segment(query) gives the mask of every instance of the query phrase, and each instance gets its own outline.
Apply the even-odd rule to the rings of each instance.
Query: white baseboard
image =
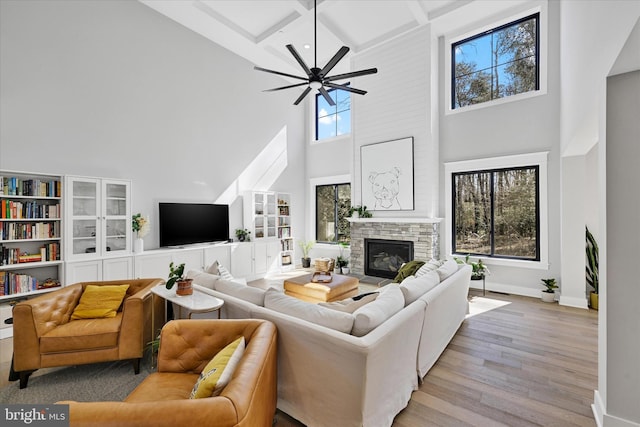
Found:
[[[606,414],[606,410],[603,401],[597,389],[594,393],[594,402],[591,407],[594,414],[595,420],[598,427],[640,427],[640,423],[622,419],[611,415]]]
[[[526,288],[513,285],[486,281],[485,291],[490,291],[537,298],[541,298],[541,289]],[[579,298],[564,297],[560,296],[559,301],[560,305],[587,309],[588,307],[586,298],[583,299]],[[472,280],[469,288],[482,290],[482,280]]]

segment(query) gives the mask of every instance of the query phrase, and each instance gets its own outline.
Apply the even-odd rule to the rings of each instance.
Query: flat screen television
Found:
[[[170,203],[160,202],[159,207],[159,243],[161,247],[169,247],[200,243],[227,241],[229,237],[229,205],[219,204],[193,203]]]

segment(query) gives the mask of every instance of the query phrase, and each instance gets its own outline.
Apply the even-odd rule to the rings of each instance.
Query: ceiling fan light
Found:
[[[309,87],[316,90],[320,89],[322,87],[322,83],[318,81],[312,81],[309,83]]]

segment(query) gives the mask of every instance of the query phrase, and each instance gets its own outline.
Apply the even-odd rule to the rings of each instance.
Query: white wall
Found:
[[[560,56],[559,46],[556,41],[559,37],[559,8],[557,2],[549,2],[546,25],[548,29],[547,76],[547,90],[546,94],[516,101],[445,115],[445,90],[449,90],[445,78],[445,41],[441,38],[439,49],[439,104],[441,108],[439,118],[439,133],[441,178],[444,174],[443,163],[474,159],[479,159],[548,151],[548,217],[549,231],[548,253],[549,265],[547,271],[533,268],[500,265],[487,261],[491,272],[486,281],[487,289],[533,296],[539,296],[542,289],[541,277],[560,277],[560,211],[559,116],[560,94],[559,82],[560,70],[559,62]],[[475,27],[488,25],[498,19],[506,19],[511,15],[531,9],[531,4],[527,3],[476,22]],[[467,32],[474,28],[474,20],[459,21],[459,28],[450,28],[448,33],[437,33],[433,36],[452,37]],[[445,193],[441,192],[440,206],[445,206]]]
[[[240,176],[259,177],[261,172],[269,172],[272,189],[293,194],[293,226],[303,229],[305,116],[303,108],[294,106],[288,93],[262,93],[262,89],[281,85],[279,78],[254,71],[252,64],[135,1],[2,1],[0,7],[0,168],[7,169],[133,179],[133,211],[151,216],[152,231],[146,239],[145,248],[157,247],[157,201],[184,201],[215,202],[224,192],[228,195],[251,185],[247,180],[236,182]],[[280,170],[267,170],[266,165],[253,161],[284,127],[286,131],[286,151],[281,154]],[[241,202],[236,200],[232,207],[231,230],[242,225]]]

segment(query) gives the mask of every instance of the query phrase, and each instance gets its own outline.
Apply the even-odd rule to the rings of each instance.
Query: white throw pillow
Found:
[[[403,281],[400,285],[400,290],[402,291],[405,301],[405,306],[410,304],[440,283],[440,279],[438,273],[435,271],[430,271],[419,277],[410,276]]]
[[[450,276],[458,271],[459,265],[454,259],[448,260],[441,266],[436,270],[440,278],[440,281],[443,281]]]
[[[261,289],[236,282],[237,281],[229,281],[222,279],[215,282],[215,290],[222,293],[241,299],[259,306],[264,306],[265,291]]]
[[[430,271],[434,271],[438,268],[443,265],[445,261],[441,260],[432,259],[428,261],[421,267],[421,268],[416,271],[415,276],[415,277],[419,277],[429,272]]]
[[[354,322],[351,334],[355,336],[364,336],[399,311],[403,309],[404,305],[404,297],[402,292],[397,285],[386,285],[381,291],[375,301],[371,302],[356,310],[353,314]]]
[[[264,307],[269,309],[319,325],[345,333],[349,333],[352,329],[354,322],[354,318],[351,314],[329,309],[315,304],[303,301],[285,294],[274,288],[269,288],[265,293]]]
[[[219,275],[219,264],[217,260],[215,262],[209,266],[208,265],[205,269],[205,272],[211,274]]]
[[[204,287],[211,289],[215,289],[215,284],[220,278],[220,276],[214,274],[210,274],[203,271],[195,270],[188,270],[186,277],[188,279],[193,279],[193,283],[197,284]]]
[[[234,278],[228,270],[227,268],[221,265],[218,265],[218,273],[222,279],[229,280],[234,280]]]

